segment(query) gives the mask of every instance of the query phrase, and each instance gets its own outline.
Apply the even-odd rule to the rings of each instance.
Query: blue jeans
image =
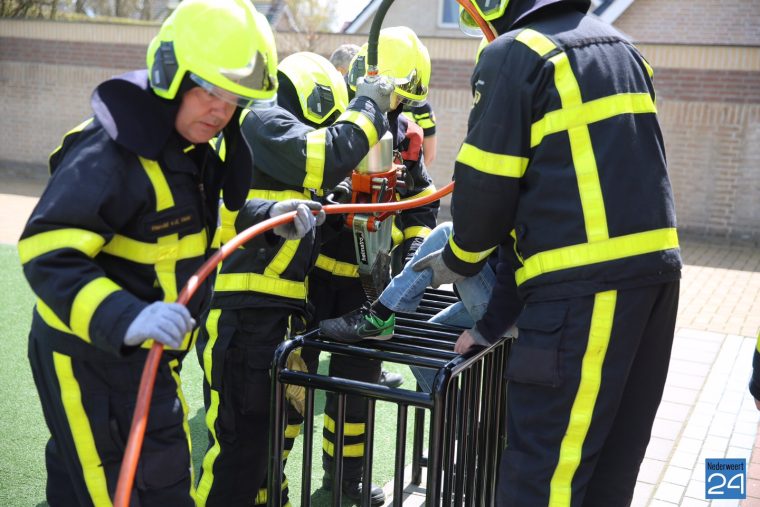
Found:
[[[379,298],[380,303],[394,312],[411,312],[415,311],[432,279],[432,273],[429,269],[419,272],[414,271],[411,266],[414,262],[431,253],[444,247],[449,240],[452,230],[452,222],[445,222],[438,225],[425,239],[400,274],[394,277]],[[495,275],[489,264],[485,264],[479,273],[455,283],[461,300],[433,316],[429,321],[467,329],[471,328],[485,313],[495,281]],[[411,369],[423,391],[430,393],[436,372],[434,369],[411,366]]]

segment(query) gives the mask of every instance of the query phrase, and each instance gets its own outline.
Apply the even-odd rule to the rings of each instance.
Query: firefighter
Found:
[[[197,496],[198,506],[265,504],[268,449],[271,363],[276,347],[291,333],[303,331],[311,312],[307,302],[306,275],[315,263],[321,235],[316,231],[301,239],[295,237],[254,248],[245,247],[230,255],[222,264],[217,274],[211,308],[202,325],[197,350],[204,372],[204,399],[208,415],[209,445],[203,461]],[[248,197],[281,200],[310,199],[333,188],[353,170],[388,128],[385,112],[389,109],[392,86],[388,80],[360,85],[356,98],[349,104],[346,83],[327,59],[313,53],[301,52],[287,56],[278,67],[278,106],[270,109],[245,111],[241,126],[242,133],[256,155]],[[222,208],[219,238],[221,244],[249,225],[233,212]],[[286,450],[291,448],[302,419],[291,410],[288,424]],[[286,490],[282,498],[287,505]]]
[[[135,71],[102,82],[92,94],[93,117],[71,130],[50,157],[51,178],[21,236],[18,249],[24,272],[37,298],[29,340],[29,358],[50,436],[46,446],[47,500],[51,506],[111,506],[145,359],[155,339],[166,348],[159,365],[132,500],[142,506],[193,506],[195,494],[187,414],[179,380],[181,362],[194,339],[194,322],[210,294],[208,285],[201,286],[187,307],[174,303],[181,288],[206,259],[222,187],[226,205],[235,210],[242,205],[246,194],[237,190],[250,181],[251,152],[240,137],[237,119],[243,107],[257,101],[271,101],[276,91],[276,53],[272,33],[264,17],[243,0],[185,0],[163,24],[147,50],[147,70]],[[252,221],[293,210],[311,217],[305,201],[282,204],[259,200],[249,206]],[[208,141],[223,129],[232,141],[225,164],[209,150]],[[280,232],[295,233],[295,227],[287,226]],[[314,222],[308,217],[300,234]]]
[[[404,27],[392,27],[381,30],[378,45],[378,74],[393,77],[394,87],[391,108],[388,118],[394,138],[394,147],[403,157],[403,164],[407,177],[407,188],[398,192],[398,199],[416,198],[434,192],[435,188],[425,168],[422,147],[422,129],[401,115],[404,104],[419,105],[426,99],[430,76],[430,60],[427,50],[411,29]],[[336,317],[356,308],[357,304],[367,299],[359,279],[352,232],[345,227],[340,234],[323,245],[315,269],[310,273],[309,298],[315,305],[314,323]],[[357,396],[348,396],[346,406],[346,423],[344,427],[344,462],[342,491],[345,496],[356,501],[360,500],[364,449],[363,443],[367,400]],[[438,206],[437,202],[406,211],[397,216],[394,238],[399,244],[395,252],[403,258],[410,258],[417,246],[435,226]],[[329,375],[376,383],[380,374],[380,361],[334,354],[330,359]],[[335,444],[334,435],[337,397],[327,392],[323,436],[323,467],[326,473],[322,486],[329,489],[331,485],[332,458]],[[367,45],[365,44],[353,60],[348,75],[349,87],[354,88],[367,69]],[[371,505],[381,505],[386,497],[381,488],[371,485]]]
[[[516,286],[526,305],[517,322],[519,337],[512,346],[507,367],[507,447],[501,458],[498,485],[498,506],[588,506],[629,505],[664,386],[673,338],[682,265],[662,136],[657,118],[651,67],[632,44],[614,28],[586,14],[590,1],[566,0],[471,0],[472,8],[501,36],[484,48],[472,77],[474,99],[465,140],[456,158],[452,205],[453,233],[446,247],[417,262],[416,269],[433,269],[433,284],[449,283],[479,271],[489,253],[512,236],[522,264],[515,273]],[[465,352],[475,343],[493,341],[497,334],[480,326],[461,334],[455,350]],[[492,298],[486,314],[498,312],[507,299]],[[463,10],[462,25],[472,28],[476,20]]]
[[[757,344],[753,356],[753,372],[750,380],[749,389],[754,399],[757,410],[760,410],[760,330],[758,331]]]

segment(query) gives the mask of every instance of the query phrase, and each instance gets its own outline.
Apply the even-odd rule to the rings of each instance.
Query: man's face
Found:
[[[196,86],[184,93],[175,121],[175,128],[183,138],[195,144],[201,144],[209,141],[217,135],[227,124],[233,116],[236,106],[221,99]]]

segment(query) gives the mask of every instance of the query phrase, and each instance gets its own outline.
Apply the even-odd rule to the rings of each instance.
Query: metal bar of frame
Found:
[[[412,453],[412,483],[420,484],[423,464],[421,460],[425,426],[425,409],[430,411],[428,444],[426,505],[493,505],[495,501],[495,482],[499,456],[505,444],[505,388],[503,380],[504,366],[508,350],[508,340],[501,340],[490,347],[461,356],[453,352],[453,345],[462,330],[427,322],[427,317],[457,300],[450,292],[428,290],[422,313],[399,315],[394,339],[349,345],[321,340],[316,330],[282,344],[274,355],[273,374],[268,499],[269,506],[280,507],[282,497],[282,461],[286,412],[284,386],[289,383],[306,387],[307,399],[305,415],[301,505],[310,506],[314,413],[314,389],[336,392],[338,403],[336,419],[333,473],[333,505],[340,505],[346,395],[356,395],[368,398],[368,421],[365,427],[365,444],[362,505],[369,505],[373,455],[375,404],[377,400],[396,403],[398,408],[394,481],[394,504],[398,505],[404,488],[403,477],[408,409],[415,407],[415,438]],[[387,387],[375,384],[286,369],[286,361],[290,353],[305,346],[324,351],[437,369],[432,393]]]

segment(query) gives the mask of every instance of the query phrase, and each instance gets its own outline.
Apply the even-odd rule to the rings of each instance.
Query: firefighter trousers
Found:
[[[323,320],[341,316],[361,306],[367,300],[359,279],[347,279],[335,280],[340,277],[323,278],[318,274],[314,274],[310,276],[309,299],[315,306],[315,325]],[[346,396],[346,420],[344,425],[343,470],[343,480],[354,481],[361,479],[363,471],[364,446],[367,400],[360,396]],[[339,354],[331,354],[328,375],[373,383],[379,382],[382,362],[372,359],[346,356]],[[332,471],[335,448],[335,430],[337,407],[337,396],[328,391],[326,395],[323,435],[323,469],[328,472]],[[309,364],[317,361],[311,356],[314,351],[304,350],[304,360]]]
[[[254,505],[262,485],[266,483],[269,450],[268,445],[271,390],[270,371],[274,352],[289,332],[292,310],[284,308],[245,308],[232,310],[211,309],[202,324],[196,348],[204,374],[204,400],[209,441],[207,450],[202,463],[197,493],[197,506],[223,506]],[[283,496],[287,500],[287,489]]]
[[[30,335],[28,356],[46,422],[51,434],[45,449],[47,474],[46,497],[50,507],[111,505],[131,424],[139,384],[146,356],[140,352],[130,359],[120,359],[94,349],[87,358],[74,357],[52,350],[44,339]],[[194,494],[187,409],[180,387],[180,359],[165,357],[159,364],[150,408],[150,412],[131,496],[131,506],[142,507],[171,505],[192,507]]]
[[[517,323],[519,334],[511,349],[507,367],[507,445],[500,462],[497,505],[501,507],[579,506],[626,506],[630,504],[640,465],[650,438],[651,428],[663,393],[673,339],[680,283],[675,281],[631,289],[607,291],[584,297],[527,304]]]

